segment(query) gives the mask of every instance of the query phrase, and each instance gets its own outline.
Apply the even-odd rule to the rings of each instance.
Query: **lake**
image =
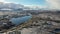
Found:
[[[31,16],[24,16],[24,17],[12,18],[10,20],[13,24],[18,25],[27,21],[33,17]]]

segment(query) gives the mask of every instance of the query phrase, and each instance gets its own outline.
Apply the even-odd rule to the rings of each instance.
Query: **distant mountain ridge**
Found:
[[[0,10],[6,10],[17,9],[25,7],[24,6],[24,5],[17,4],[13,3],[6,3],[0,2]]]
[[[46,11],[44,10],[53,11],[58,11],[56,9],[52,9],[50,10],[46,8],[43,8],[39,6],[33,6],[35,5],[31,6],[33,5],[26,6],[21,4],[9,3],[0,2],[0,10],[3,10],[1,11],[6,10],[15,10],[13,11],[22,10],[39,10]],[[60,11],[60,10],[59,9],[59,11]]]
[[[21,9],[20,10],[22,9],[27,10],[36,10],[40,8],[37,6],[33,6],[35,7],[29,6],[30,7],[22,5],[21,4],[9,3],[0,2],[0,10],[12,10],[16,9],[14,10],[19,9],[17,10]]]

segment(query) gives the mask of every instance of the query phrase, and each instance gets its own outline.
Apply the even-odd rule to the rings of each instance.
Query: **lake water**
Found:
[[[12,18],[10,20],[12,23],[18,25],[25,22],[26,21],[27,21],[33,17],[31,16],[24,16],[24,17]]]

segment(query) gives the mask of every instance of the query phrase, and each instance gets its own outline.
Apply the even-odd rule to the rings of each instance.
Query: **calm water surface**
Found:
[[[19,24],[24,22],[27,21],[33,17],[31,16],[24,16],[24,17],[12,18],[10,20],[11,22],[17,25],[19,25]]]

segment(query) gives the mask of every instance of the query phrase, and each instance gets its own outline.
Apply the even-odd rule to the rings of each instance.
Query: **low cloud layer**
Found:
[[[55,9],[60,10],[60,0],[44,0],[47,2],[44,2],[48,4],[45,6],[39,5],[35,6],[37,5],[29,5],[26,7],[34,8],[38,8],[42,9],[40,8],[49,9]],[[6,2],[6,0],[0,0],[0,2]],[[7,3],[9,3],[8,1]],[[37,0],[37,1],[38,1],[39,0]]]
[[[47,3],[50,9],[60,9],[60,0],[46,0]]]
[[[40,6],[32,5],[34,6],[29,5],[28,7],[32,8],[30,7],[34,8],[37,7],[41,9],[44,8],[44,9],[53,10],[53,9],[56,10],[60,10],[60,0],[45,0],[47,5],[46,6],[38,5]],[[37,1],[38,1],[39,0],[37,0]]]
[[[4,2],[6,0],[0,0],[0,2]]]
[[[24,5],[25,7],[36,8],[46,8],[48,6],[36,5]]]

